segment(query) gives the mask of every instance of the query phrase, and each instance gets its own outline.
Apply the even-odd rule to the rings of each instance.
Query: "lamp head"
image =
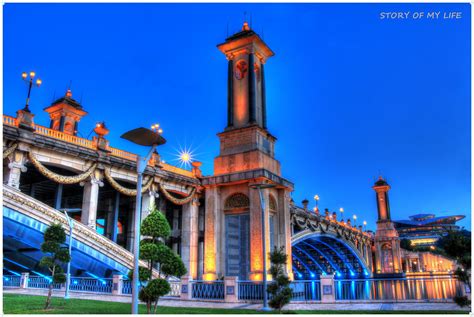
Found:
[[[22,79],[26,79],[28,75],[26,74],[28,73],[24,72],[22,74]]]
[[[136,129],[131,130],[121,135],[121,138],[125,139],[139,145],[146,146],[161,145],[166,143],[166,140],[158,133],[146,128],[141,127]]]

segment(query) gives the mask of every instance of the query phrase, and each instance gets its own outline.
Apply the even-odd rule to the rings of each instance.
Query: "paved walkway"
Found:
[[[450,302],[444,303],[429,303],[425,302],[399,303],[339,303],[332,304],[310,303],[296,303],[285,306],[285,309],[292,310],[384,310],[421,310],[462,310],[469,311],[469,308],[462,309],[454,303]],[[257,310],[261,308],[262,304],[238,303],[206,302],[193,300],[185,301],[174,299],[160,299],[159,306],[182,307],[219,308],[223,308],[252,309]],[[118,295],[98,294],[75,292],[70,292],[70,298],[95,300],[130,303],[132,297],[128,295]],[[3,293],[10,294],[41,295],[46,296],[48,290],[40,289],[4,289]],[[52,296],[59,297],[64,297],[64,291],[60,291],[54,290]]]

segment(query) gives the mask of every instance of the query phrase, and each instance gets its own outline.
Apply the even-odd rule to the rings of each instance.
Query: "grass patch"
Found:
[[[12,294],[3,294],[3,308],[5,314],[130,314],[131,307],[130,303],[107,302],[95,300],[73,299],[66,300],[62,298],[52,297],[52,309],[47,311],[43,309],[46,298],[45,296],[24,295]],[[301,310],[297,311],[285,311],[286,314],[416,314],[468,314],[467,311],[454,310],[436,311],[431,310],[419,311],[398,311],[356,310],[347,311],[337,310]],[[258,314],[269,313],[260,311],[244,309],[204,308],[170,307],[166,307],[160,306],[157,311],[158,314]],[[146,314],[146,307],[143,305],[139,305],[139,313]]]

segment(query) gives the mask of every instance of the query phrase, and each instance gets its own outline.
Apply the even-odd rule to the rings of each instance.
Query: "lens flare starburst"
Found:
[[[194,155],[193,151],[189,148],[184,147],[186,148],[182,149],[184,148],[180,148],[180,149],[176,155],[175,153],[176,159],[174,160],[178,161],[179,164],[181,168],[190,168],[191,166],[191,164],[194,160]]]

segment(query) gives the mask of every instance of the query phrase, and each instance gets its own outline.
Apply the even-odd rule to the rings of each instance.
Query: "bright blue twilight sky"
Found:
[[[370,228],[375,229],[376,213],[375,196],[371,187],[381,171],[392,187],[390,194],[392,218],[401,219],[417,213],[434,213],[438,215],[462,214],[468,217],[459,224],[470,228],[470,4],[116,4],[5,4],[4,9],[4,113],[12,115],[25,104],[26,87],[21,78],[21,72],[35,70],[44,85],[32,92],[31,107],[37,123],[49,126],[49,119],[41,110],[63,94],[71,80],[74,99],[81,100],[89,114],[80,122],[80,133],[87,138],[96,122],[104,120],[111,130],[109,137],[112,146],[136,152],[145,151],[118,138],[126,130],[159,122],[168,141],[160,150],[164,160],[172,164],[179,147],[192,147],[196,159],[202,161],[204,174],[212,174],[214,157],[218,155],[219,145],[216,134],[226,126],[226,89],[227,61],[216,47],[226,36],[240,29],[245,11],[252,15],[252,27],[276,53],[266,64],[267,105],[269,130],[277,137],[276,154],[282,165],[283,176],[295,183],[294,199],[298,204],[304,199],[319,194],[321,207],[336,210],[344,206],[347,217],[356,213],[361,221],[367,219]],[[380,19],[380,12],[439,12],[439,19]],[[452,11],[461,12],[461,19],[444,19],[443,15]]]

